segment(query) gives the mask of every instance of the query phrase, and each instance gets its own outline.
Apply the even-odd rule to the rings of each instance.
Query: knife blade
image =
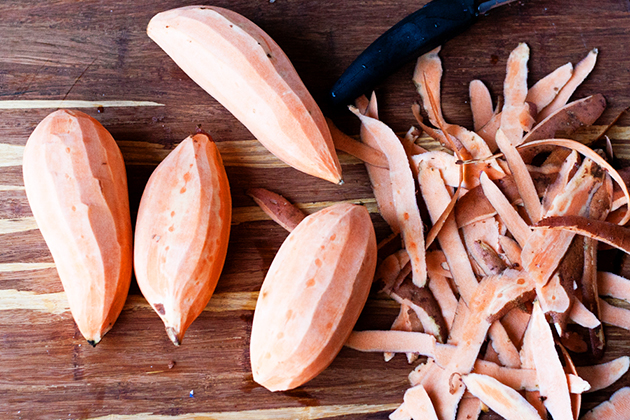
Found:
[[[368,93],[376,84],[408,62],[433,49],[462,32],[475,22],[478,16],[496,7],[515,0],[490,0],[482,2],[478,0],[433,0],[415,12],[409,15],[388,30],[369,46],[345,71],[330,91],[330,99],[333,105],[348,105],[363,93]]]

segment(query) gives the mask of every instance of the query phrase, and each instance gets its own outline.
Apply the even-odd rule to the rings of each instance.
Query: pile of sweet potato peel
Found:
[[[629,369],[629,357],[587,367],[575,367],[569,354],[590,352],[592,358],[600,359],[605,349],[604,323],[630,329],[630,312],[600,299],[602,295],[630,301],[630,281],[613,274],[597,271],[598,242],[630,252],[628,192],[623,176],[611,166],[610,146],[599,150],[566,138],[556,138],[556,132],[567,136],[580,127],[594,124],[607,106],[602,94],[568,102],[574,92],[595,66],[598,51],[594,50],[573,67],[569,62],[528,88],[527,71],[529,47],[522,43],[509,55],[502,102],[494,106],[488,88],[478,79],[470,83],[470,100],[475,130],[445,122],[439,101],[442,66],[437,49],[419,58],[413,78],[423,102],[412,109],[420,128],[412,128],[402,140],[378,118],[376,97],[358,99],[351,111],[361,120],[361,143],[332,128],[336,147],[364,160],[381,214],[394,233],[381,244],[375,285],[400,304],[400,313],[389,331],[353,331],[346,345],[357,350],[384,352],[387,361],[396,353],[406,353],[410,361],[427,356],[410,374],[411,385],[391,419],[476,419],[487,406],[506,419],[578,419],[582,394],[610,386]],[[582,418],[628,418],[629,394],[624,388],[609,401]],[[442,144],[443,150],[426,151],[415,143],[422,131]],[[280,210],[267,209],[278,217]]]

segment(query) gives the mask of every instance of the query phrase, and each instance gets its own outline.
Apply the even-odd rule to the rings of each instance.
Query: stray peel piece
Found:
[[[527,419],[538,420],[541,418],[534,407],[529,404],[517,391],[505,385],[493,378],[489,376],[477,374],[462,375],[462,379],[468,390],[496,412],[507,419]]]
[[[608,401],[605,401],[586,413],[582,418],[582,420],[597,420],[620,419],[624,419],[630,416],[630,387],[623,387],[618,390],[612,395]]]
[[[594,392],[606,388],[614,383],[624,375],[628,370],[630,366],[630,357],[626,356],[623,356],[602,364],[587,366],[581,366],[576,368],[579,375],[591,385],[591,388],[585,392]]]
[[[404,402],[407,409],[413,419],[434,420],[439,420],[429,396],[423,386],[420,384],[407,390],[404,395]]]
[[[374,231],[368,211],[363,206],[341,203],[307,216],[287,238],[279,250],[270,267],[261,289],[254,314],[250,345],[250,356],[254,380],[271,391],[287,390],[300,386],[316,376],[330,364],[350,334],[367,299],[376,265],[377,249]]]
[[[286,55],[268,35],[253,23],[239,14],[223,8],[207,6],[189,6],[163,12],[153,17],[149,23],[147,33],[192,79],[226,108],[274,155],[289,165],[308,174],[319,177],[338,184],[342,182],[340,165],[334,147],[330,132],[323,114],[306,88]]]
[[[121,311],[127,297],[132,271],[132,235],[125,168],[121,152],[113,138],[98,121],[79,111],[59,110],[49,115],[38,125],[26,144],[23,163],[25,189],[35,220],[50,250],[69,302],[71,312],[80,331],[91,345],[96,345],[111,327]]]
[[[246,192],[271,219],[290,232],[306,217],[303,212],[280,195],[263,188],[251,188]]]
[[[134,262],[137,281],[143,295],[163,320],[169,337],[175,345],[179,345],[186,330],[207,304],[217,284],[227,252],[231,219],[231,199],[228,181],[219,152],[214,142],[205,134],[200,133],[186,139],[175,148],[160,164],[151,175],[141,199],[135,231]]]

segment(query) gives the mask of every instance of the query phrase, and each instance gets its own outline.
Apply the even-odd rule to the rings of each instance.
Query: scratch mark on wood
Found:
[[[38,67],[37,71],[33,74],[26,86],[22,91],[18,92],[17,93],[18,97],[20,97],[26,93],[28,93],[28,91],[37,77],[40,72],[46,65],[50,60],[46,60],[42,65]]]
[[[65,100],[71,91],[81,78],[92,65],[96,60],[96,58],[94,58],[91,63],[90,62],[87,66],[79,75],[74,81],[73,83],[68,90],[62,100],[62,102],[65,101]]]

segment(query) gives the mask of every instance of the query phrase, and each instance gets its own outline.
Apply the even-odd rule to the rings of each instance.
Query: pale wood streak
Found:
[[[244,140],[240,141],[220,141],[216,142],[224,164],[227,167],[275,168],[285,168],[289,166],[274,156],[256,140]],[[161,144],[135,141],[117,141],[120,147],[126,162],[129,165],[157,165],[169,154],[172,149],[166,148]],[[348,165],[361,163],[358,159],[344,153],[339,153],[339,159],[341,164]]]
[[[221,153],[224,165],[230,167],[277,168],[289,167],[270,153],[256,140],[244,140],[242,141],[218,141],[217,145]],[[127,165],[158,165],[168,154],[173,149],[165,148],[162,144],[135,141],[118,141]],[[630,127],[613,126],[606,134],[612,139],[614,151],[620,159],[630,159],[630,144],[626,144],[630,137]],[[23,146],[4,144],[0,144],[0,166],[20,166],[22,161]],[[591,126],[579,130],[571,137],[579,141],[586,142],[592,141],[602,133],[604,126]],[[442,147],[438,142],[423,134],[416,143],[427,149],[438,149]],[[340,151],[339,158],[341,163],[345,165],[358,164],[362,161]]]
[[[0,219],[0,234],[14,233],[37,229],[39,229],[33,217],[24,217],[22,218]]]
[[[57,314],[69,311],[69,306],[65,292],[47,293],[40,294],[30,291],[23,291],[12,289],[2,289],[0,293],[0,311],[13,310],[29,310]],[[259,294],[258,290],[249,292],[222,292],[213,294],[208,305],[204,308],[204,312],[210,312],[214,313],[236,311],[254,311]],[[147,310],[152,308],[142,295],[129,295],[122,310],[128,311]],[[367,301],[366,308],[394,308],[398,306],[396,302],[387,298],[374,298]],[[46,268],[55,266],[51,264]]]
[[[29,271],[46,269],[51,268],[55,268],[55,263],[0,263],[0,272],[12,272]]]
[[[66,294],[63,292],[42,294],[38,294],[28,291],[20,291],[12,289],[0,290],[0,311],[9,310],[19,310],[21,309],[39,311],[55,314],[60,314],[69,310]]]
[[[145,107],[166,106],[163,104],[151,101],[134,101],[124,100],[98,101],[72,100],[4,100],[0,102],[0,109],[8,110],[13,109],[47,109],[70,108],[92,108],[131,107]]]
[[[18,166],[22,166],[22,158],[24,150],[24,146],[18,145],[8,144],[4,144],[0,143],[0,167]]]
[[[49,293],[40,294],[29,291],[23,291],[11,289],[0,290],[0,311],[11,310],[27,310],[38,311],[57,314],[69,311],[69,306],[65,292]],[[226,292],[224,293],[215,293],[204,310],[208,312],[247,311],[254,311],[259,292]],[[141,295],[129,295],[123,310],[130,311],[148,309],[152,308],[147,301]]]
[[[143,413],[132,415],[111,415],[95,418],[91,420],[134,420],[138,419],[157,420],[292,420],[296,419],[305,420],[311,420],[350,415],[374,413],[394,410],[401,404],[395,403],[393,404],[359,404],[301,407],[289,407],[270,409],[198,413],[192,413],[173,416],[159,415],[148,413]]]
[[[374,198],[359,198],[355,199],[342,201],[329,201],[306,203],[298,203],[295,205],[309,215],[319,210],[341,202],[356,204],[365,206],[370,213],[378,213],[378,209]],[[267,220],[272,220],[257,206],[252,206],[248,207],[237,207],[233,208],[232,221],[232,225],[249,222],[253,222]],[[33,216],[28,217],[9,219],[0,219],[0,234],[16,233],[36,229],[38,228]]]

